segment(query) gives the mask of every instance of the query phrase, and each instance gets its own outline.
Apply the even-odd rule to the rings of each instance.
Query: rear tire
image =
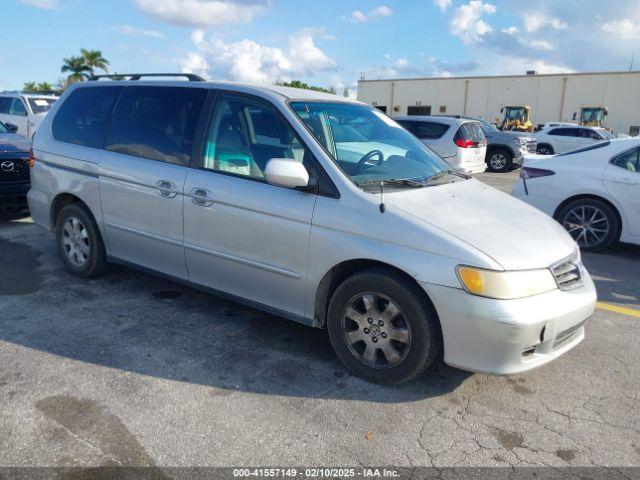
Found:
[[[495,149],[490,152],[487,157],[487,164],[489,172],[500,173],[505,173],[510,171],[512,167],[513,163],[513,154],[509,150],[503,149]]]
[[[106,268],[106,251],[99,230],[87,208],[79,204],[72,204],[64,207],[60,212],[56,220],[56,238],[58,246],[58,251],[67,269],[74,275],[85,278],[96,276],[104,272]]]
[[[442,336],[439,322],[433,309],[417,286],[396,272],[383,269],[370,269],[354,275],[343,282],[332,296],[329,307],[327,325],[331,342],[338,357],[351,372],[371,382],[383,384],[400,384],[415,378],[429,368],[439,356],[442,349]]]
[[[582,250],[596,252],[605,250],[617,241],[620,228],[618,216],[612,207],[605,202],[595,198],[584,198],[575,200],[567,204],[558,212],[556,219],[570,234],[578,244]]]
[[[552,155],[555,153],[553,148],[551,145],[545,144],[541,144],[537,146],[537,153],[541,155]]]

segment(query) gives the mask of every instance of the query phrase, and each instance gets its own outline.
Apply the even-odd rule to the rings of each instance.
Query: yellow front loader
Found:
[[[506,106],[500,109],[503,115],[503,119],[500,128],[501,130],[527,132],[534,132],[534,126],[531,120],[531,106]]]

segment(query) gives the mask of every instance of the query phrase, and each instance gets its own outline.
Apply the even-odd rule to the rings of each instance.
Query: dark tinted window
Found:
[[[409,106],[407,110],[407,115],[422,116],[431,115],[431,106]]]
[[[580,137],[580,129],[576,128],[559,128],[549,131],[549,135],[560,136]]]
[[[123,94],[113,115],[105,142],[105,149],[125,154],[183,165],[189,164],[193,146],[193,141],[198,119],[207,91],[199,88],[161,87],[128,87]]]
[[[445,124],[430,122],[406,121],[398,121],[401,125],[420,139],[439,139],[444,135],[449,128],[449,126]]]
[[[603,137],[596,131],[588,129],[580,129],[580,136],[584,138],[603,140]]]
[[[466,123],[461,125],[456,134],[454,140],[471,140],[475,142],[483,142],[486,138],[481,128],[479,123]]]
[[[4,114],[8,114],[11,102],[11,98],[9,97],[0,97],[0,113]]]
[[[26,107],[22,99],[18,98],[14,98],[10,106],[9,113],[10,115],[23,116],[27,116],[27,112]]]
[[[97,148],[101,148],[109,116],[115,103],[123,88],[114,86],[80,88],[70,94],[61,106],[52,123],[53,138],[62,141]]]
[[[640,171],[639,158],[639,154],[640,150],[637,148],[633,149],[633,150],[625,152],[617,157],[614,158],[611,163],[616,166],[630,171],[634,173]]]

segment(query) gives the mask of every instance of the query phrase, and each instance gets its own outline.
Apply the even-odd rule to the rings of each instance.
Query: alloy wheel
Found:
[[[347,304],[343,314],[342,325],[344,338],[351,352],[356,358],[369,367],[381,369],[394,367],[405,359],[410,349],[411,343],[411,328],[399,306],[389,298],[379,293],[367,292],[353,297]]]
[[[490,164],[493,170],[500,170],[504,169],[507,163],[507,159],[505,155],[502,153],[495,153],[491,156],[490,160]]]
[[[67,260],[75,267],[82,268],[87,262],[91,253],[89,235],[86,227],[81,220],[74,216],[70,216],[65,222],[62,229],[62,244]]]
[[[586,205],[584,206],[577,206],[568,212],[563,221],[563,226],[571,235],[580,247],[587,248],[595,247],[603,242],[607,237],[611,228],[606,214],[601,210],[593,206]]]

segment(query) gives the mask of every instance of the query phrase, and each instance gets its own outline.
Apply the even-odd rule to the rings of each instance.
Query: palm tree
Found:
[[[108,69],[109,61],[105,59],[102,55],[101,51],[97,50],[89,50],[82,48],[81,50],[81,54],[87,66],[89,67],[91,76],[95,74],[95,69],[100,69],[108,73]]]
[[[61,69],[63,73],[69,72],[68,79],[69,82],[74,82],[83,81],[89,77],[92,70],[85,61],[84,57],[80,56],[71,56],[71,57],[63,59],[63,65]]]
[[[41,82],[37,84],[37,91],[42,92],[50,92],[54,90],[54,88],[52,84],[48,82],[44,81],[46,82]]]
[[[36,82],[31,81],[29,82],[24,83],[23,88],[23,92],[28,93],[33,93],[37,92],[38,88]]]

